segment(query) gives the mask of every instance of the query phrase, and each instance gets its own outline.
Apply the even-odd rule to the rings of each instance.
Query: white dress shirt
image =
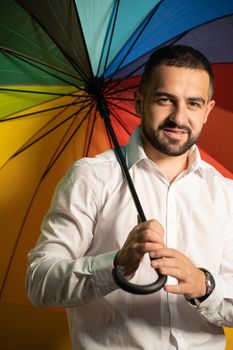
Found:
[[[41,236],[37,245],[29,254],[29,263],[27,277],[27,289],[29,297],[34,304],[41,306],[55,306],[66,307],[74,350],[120,350],[124,349],[165,350],[177,349],[182,350],[222,350],[226,347],[223,327],[233,327],[233,181],[222,177],[213,167],[201,160],[197,147],[193,146],[189,153],[189,166],[170,184],[157,166],[145,155],[140,138],[140,132],[137,128],[129,142],[123,149],[131,175],[147,219],[156,219],[164,226],[167,246],[179,250],[189,257],[196,266],[205,268],[211,272],[215,278],[216,286],[212,294],[197,307],[191,306],[182,295],[167,294],[163,289],[156,293],[145,295],[134,295],[117,288],[112,277],[113,260],[117,250],[121,248],[131,230],[137,223],[137,213],[126,183],[114,152],[110,150],[94,158],[86,158],[75,162],[56,190],[50,209],[43,222]],[[156,272],[150,268],[149,259],[146,255],[132,281],[138,284],[151,282],[156,279]]]

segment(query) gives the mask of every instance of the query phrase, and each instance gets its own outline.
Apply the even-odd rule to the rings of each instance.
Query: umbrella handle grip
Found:
[[[137,294],[148,294],[156,292],[162,288],[166,282],[167,280],[167,276],[163,275],[161,275],[156,269],[156,271],[158,275],[158,279],[154,282],[150,284],[144,285],[133,284],[126,279],[125,278],[123,274],[124,274],[124,270],[123,266],[119,265],[115,266],[112,273],[113,273],[113,278],[116,284],[121,288],[126,291],[130,293]]]

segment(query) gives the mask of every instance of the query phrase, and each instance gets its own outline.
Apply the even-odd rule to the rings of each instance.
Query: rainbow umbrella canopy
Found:
[[[127,142],[129,136],[140,121],[134,110],[133,94],[139,83],[144,64],[153,50],[165,44],[188,44],[198,49],[206,55],[212,63],[215,76],[215,97],[217,104],[199,142],[202,156],[213,164],[225,175],[233,178],[233,166],[231,153],[233,139],[233,2],[228,0],[160,0],[103,0],[45,0],[41,1],[27,0],[18,1],[6,0],[1,2],[0,21],[0,207],[1,256],[0,273],[1,297],[3,301],[22,303],[27,303],[24,288],[24,281],[27,259],[27,252],[31,249],[38,237],[43,216],[47,210],[56,184],[65,173],[72,162],[84,156],[92,156],[113,146],[101,112],[100,101],[105,101],[109,111],[112,125],[118,140],[121,145]]]

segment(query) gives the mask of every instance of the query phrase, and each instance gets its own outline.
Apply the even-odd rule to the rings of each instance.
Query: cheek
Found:
[[[203,126],[206,122],[207,121],[206,114],[202,114],[200,115],[195,115],[192,119],[191,117],[190,122],[191,128],[192,128],[194,132],[200,132],[198,131],[202,130]]]
[[[147,117],[148,123],[152,125],[157,126],[164,122],[165,119],[169,116],[169,112],[166,108],[162,108],[156,105],[151,105],[147,112]]]

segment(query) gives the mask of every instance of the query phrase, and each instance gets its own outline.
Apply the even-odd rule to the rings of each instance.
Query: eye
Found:
[[[158,97],[160,98],[156,99],[156,102],[161,105],[167,105],[172,104],[172,102],[170,98],[166,97]]]
[[[194,109],[198,109],[203,107],[203,103],[199,102],[201,101],[197,101],[193,100],[195,101],[189,101],[188,103],[190,107],[190,108]]]
[[[198,103],[193,101],[189,103],[191,104],[190,105],[194,107],[198,107],[201,105]]]

